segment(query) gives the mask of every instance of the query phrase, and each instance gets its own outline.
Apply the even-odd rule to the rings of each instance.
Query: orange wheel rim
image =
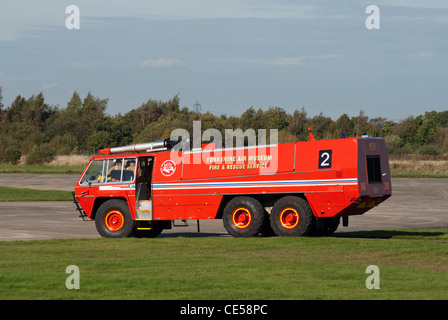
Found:
[[[250,225],[251,219],[251,215],[248,209],[241,207],[236,209],[235,209],[232,214],[232,221],[235,227],[242,229],[246,228]]]
[[[119,211],[115,210],[111,210],[113,211],[108,212],[105,217],[105,227],[111,231],[116,231],[120,230],[123,226],[125,220],[123,214]]]
[[[280,223],[284,228],[288,229],[292,229],[298,225],[299,221],[299,215],[298,213],[295,209],[291,208],[286,208],[281,211],[279,218],[280,222]]]

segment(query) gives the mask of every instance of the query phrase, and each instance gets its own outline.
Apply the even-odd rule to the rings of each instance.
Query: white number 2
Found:
[[[320,150],[319,153],[319,169],[327,168],[331,168],[332,164],[332,150]]]
[[[328,152],[326,152],[321,155],[321,158],[325,158],[324,159],[323,161],[322,159],[321,166],[330,166],[330,163],[328,162],[330,158],[330,156]]]

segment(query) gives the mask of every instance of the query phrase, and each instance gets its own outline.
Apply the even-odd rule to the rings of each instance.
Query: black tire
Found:
[[[271,227],[278,236],[310,236],[313,230],[315,222],[315,218],[307,201],[302,198],[295,196],[286,196],[276,201],[272,209],[270,219]]]
[[[323,228],[321,229],[317,229],[317,225],[316,224],[316,229],[312,232],[313,236],[329,236],[333,234],[337,229],[340,223],[340,217],[333,217],[329,218],[321,218],[323,223]]]
[[[265,217],[264,220],[263,225],[260,231],[260,234],[265,237],[272,237],[276,236],[276,235],[272,228],[270,224],[270,215],[265,209],[264,213]]]
[[[228,202],[223,211],[223,224],[229,234],[235,237],[249,237],[257,235],[260,231],[263,225],[265,217],[265,212],[263,207],[260,202],[253,198],[244,196],[240,196],[234,198]]]
[[[131,216],[129,208],[126,202],[122,200],[117,199],[113,199],[105,202],[100,206],[96,214],[95,223],[97,230],[102,237],[111,238],[117,238],[128,237],[133,232],[134,228],[134,221]]]
[[[148,224],[151,229],[149,230],[138,230],[136,227],[134,230],[133,235],[138,238],[153,238],[158,236],[163,230],[163,223],[160,221],[150,221]]]

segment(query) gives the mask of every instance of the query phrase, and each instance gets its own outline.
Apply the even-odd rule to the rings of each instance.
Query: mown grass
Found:
[[[0,173],[14,173],[45,174],[81,174],[85,167],[84,165],[68,166],[61,166],[39,165],[16,165],[0,164]]]
[[[74,199],[70,191],[52,190],[40,190],[24,188],[0,187],[0,202],[3,201],[70,201]]]
[[[215,300],[236,299],[279,300],[306,299],[448,299],[448,262],[446,256],[448,245],[448,228],[361,233],[339,233],[337,237],[307,238],[169,238],[141,239],[137,238],[117,239],[81,239],[16,242],[0,242],[0,299],[165,299],[200,299]],[[80,271],[80,289],[68,290],[65,285],[68,275],[65,271],[68,265],[77,265]],[[380,289],[367,289],[365,283],[368,276],[365,269],[370,265],[377,265],[380,271]]]

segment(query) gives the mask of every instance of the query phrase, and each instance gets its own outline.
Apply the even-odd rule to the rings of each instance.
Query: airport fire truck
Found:
[[[150,237],[155,237],[164,230],[191,220],[222,219],[225,228],[233,237],[246,237],[258,235],[297,236],[325,236],[334,233],[342,220],[344,226],[348,225],[348,216],[362,214],[381,203],[391,196],[392,190],[388,158],[384,139],[375,137],[357,137],[326,140],[315,140],[310,131],[310,141],[233,148],[215,147],[211,144],[197,150],[183,150],[175,147],[176,143],[168,139],[120,147],[101,149],[98,156],[93,156],[75,186],[74,201],[83,218],[87,220],[93,220],[100,235],[104,237],[126,237],[132,235]]]

